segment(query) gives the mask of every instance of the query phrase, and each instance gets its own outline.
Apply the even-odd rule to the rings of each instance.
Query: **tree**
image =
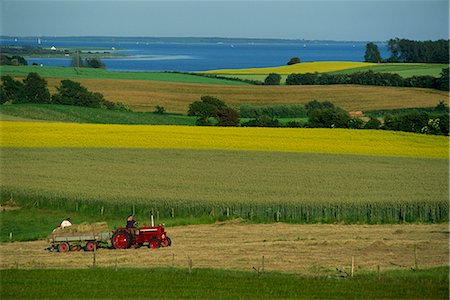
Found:
[[[240,122],[240,117],[239,112],[234,109],[230,107],[226,107],[219,110],[216,117],[218,121],[217,127],[218,126],[239,126]]]
[[[74,54],[73,58],[72,56],[71,67],[76,67],[78,68],[86,66],[85,65],[83,59],[81,57],[79,49],[74,52]]]
[[[3,75],[1,78],[2,85],[0,86],[1,90],[1,105],[7,102],[12,103],[23,103],[27,102],[24,89],[23,83],[19,81],[14,80],[11,76],[7,75]]]
[[[281,77],[279,74],[275,73],[270,73],[265,79],[264,84],[267,85],[280,85]]]
[[[102,107],[103,101],[105,101],[102,94],[89,92],[86,87],[82,87],[80,83],[69,80],[62,80],[59,87],[57,87],[58,93],[54,95],[52,100],[55,104],[59,104],[80,106],[98,108]]]
[[[210,96],[202,96],[200,101],[192,102],[189,106],[188,115],[197,117],[196,125],[210,125],[209,118],[216,117],[218,112],[228,106],[221,100],[217,98]]]
[[[51,103],[51,98],[50,93],[47,87],[47,81],[39,76],[37,73],[31,72],[23,81],[23,86],[25,95],[27,102],[36,103]]]
[[[367,43],[364,58],[366,62],[378,63],[381,62],[382,59],[377,45],[371,42],[369,43]]]
[[[377,118],[371,117],[370,118],[364,126],[364,129],[379,129],[381,127],[381,123]]]
[[[301,63],[301,61],[299,57],[292,57],[287,64],[287,65],[291,65]]]
[[[159,114],[164,114],[166,111],[165,107],[160,105],[156,105],[155,108],[155,109],[154,113]]]
[[[105,68],[105,64],[98,58],[86,58],[85,61],[85,65],[86,67],[97,68]]]

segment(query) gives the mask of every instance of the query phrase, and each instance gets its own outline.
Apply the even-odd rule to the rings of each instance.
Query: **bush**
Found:
[[[87,67],[94,68],[105,68],[105,64],[98,58],[86,58],[85,61],[84,65]]]
[[[376,118],[370,117],[369,121],[365,124],[363,128],[366,129],[380,129],[381,125],[381,122]]]
[[[266,115],[264,115],[251,120],[250,120],[247,122],[242,123],[241,126],[248,127],[280,127],[281,125],[278,119],[276,119]]]
[[[202,96],[200,101],[196,101],[191,103],[188,110],[188,115],[197,117],[196,124],[201,126],[210,125],[209,118],[214,117],[212,118],[217,118],[218,113],[227,107],[225,102],[215,97],[209,96]]]
[[[349,126],[350,117],[347,112],[339,108],[334,107],[332,108],[323,108],[315,109],[310,112],[309,118],[308,127],[317,128],[348,128]]]
[[[240,116],[244,118],[255,118],[259,117],[263,115],[267,115],[271,117],[286,118],[301,118],[306,117],[306,112],[304,106],[300,105],[278,105],[256,106],[248,104],[244,104],[239,107]]]
[[[154,113],[159,114],[163,114],[167,111],[166,110],[164,106],[157,105],[156,104]]]
[[[299,57],[293,57],[288,61],[287,65],[291,65],[301,63],[301,61]]]
[[[275,73],[271,73],[265,78],[264,85],[280,85],[281,77],[279,74]]]

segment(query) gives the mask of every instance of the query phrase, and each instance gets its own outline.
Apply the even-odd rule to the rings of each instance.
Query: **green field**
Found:
[[[55,298],[74,299],[140,299],[156,298],[161,299],[321,299],[447,299],[449,290],[448,285],[448,267],[431,269],[416,271],[407,270],[383,272],[378,280],[376,272],[363,274],[353,278],[341,279],[335,276],[323,277],[308,277],[288,274],[272,273],[265,273],[259,276],[256,273],[205,269],[194,269],[190,275],[186,269],[117,269],[100,268],[80,270],[69,269],[63,270],[52,269],[30,270],[0,270],[1,287],[1,299],[51,299]]]
[[[0,73],[3,75],[8,75],[18,77],[26,77],[29,72],[37,72],[40,76],[50,78],[66,78],[75,79],[80,78],[103,79],[143,80],[147,80],[169,82],[189,83],[208,84],[231,85],[250,85],[244,82],[210,78],[200,76],[185,74],[157,72],[115,72],[102,69],[86,68],[53,67],[43,66],[45,67],[35,66],[0,66]]]
[[[217,215],[238,216],[254,220],[267,221],[279,220],[298,223],[343,221],[347,222],[386,223],[421,220],[435,222],[448,221],[448,160],[440,159],[297,153],[172,149],[64,148],[15,148],[3,147],[1,156],[2,172],[9,175],[2,177],[2,196],[4,201],[12,196],[19,206],[37,202],[42,207],[52,207],[74,211],[76,203],[82,204],[79,211],[98,212],[102,206],[118,215],[128,213],[134,204],[138,211],[147,211],[152,208],[157,209],[162,218],[170,217],[174,212],[176,216],[202,216]]]
[[[4,105],[0,106],[0,120],[41,120],[57,122],[91,123],[102,124],[135,124],[158,125],[195,125],[195,117],[171,114],[159,114],[143,112],[137,112],[121,111],[62,105],[38,104],[16,104],[12,105]]]

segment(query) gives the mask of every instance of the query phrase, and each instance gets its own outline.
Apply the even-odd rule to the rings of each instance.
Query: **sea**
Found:
[[[316,41],[294,40],[258,39],[210,38],[158,38],[82,37],[29,37],[25,38],[15,37],[0,37],[0,45],[54,47],[58,49],[71,48],[80,49],[84,52],[108,52],[127,55],[101,59],[107,70],[116,71],[171,71],[190,72],[220,69],[232,69],[266,67],[285,65],[293,57],[299,57],[302,62],[327,61],[363,61],[367,42],[357,41]],[[64,58],[26,57],[29,64],[35,63],[46,66],[70,66],[71,57]],[[386,42],[376,42],[383,58],[389,56]]]

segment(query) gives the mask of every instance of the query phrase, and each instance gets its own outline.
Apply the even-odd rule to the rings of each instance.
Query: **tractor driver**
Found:
[[[136,223],[137,224],[139,223],[134,220],[133,219],[133,215],[129,215],[127,219],[127,221],[126,228],[130,228],[135,227]]]

